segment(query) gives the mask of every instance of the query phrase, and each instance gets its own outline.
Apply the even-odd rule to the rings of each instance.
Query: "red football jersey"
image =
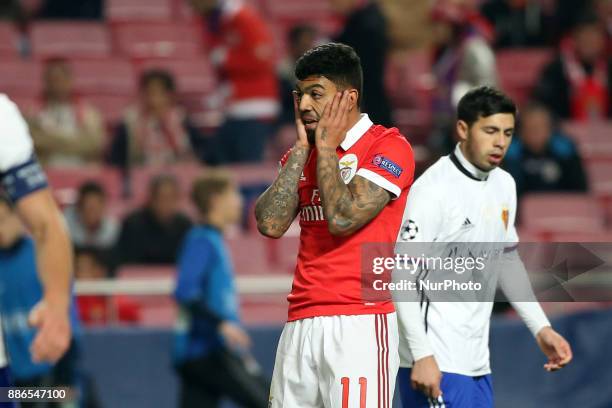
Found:
[[[341,177],[347,185],[355,176],[363,177],[390,192],[393,198],[376,217],[358,231],[347,237],[334,236],[330,234],[321,203],[316,174],[317,148],[312,149],[299,182],[300,245],[292,290],[288,297],[289,305],[288,321],[318,316],[388,313],[395,310],[389,294],[375,302],[363,300],[361,268],[362,245],[369,243],[394,243],[398,234],[409,189],[414,179],[414,160],[411,146],[395,127],[390,129],[372,123],[364,113],[360,120],[349,132],[337,150]],[[281,160],[281,165],[285,164],[290,154],[289,150]]]

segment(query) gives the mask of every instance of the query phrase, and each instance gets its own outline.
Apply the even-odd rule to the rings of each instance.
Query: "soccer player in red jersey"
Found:
[[[300,244],[292,291],[288,297],[289,307],[288,319],[278,345],[270,397],[270,407],[373,407],[390,408],[399,363],[398,350],[398,330],[393,303],[387,294],[373,301],[362,296],[361,258],[363,244],[375,242],[393,242],[398,232],[403,209],[414,174],[414,160],[410,145],[397,129],[375,125],[360,109],[363,77],[359,56],[347,45],[331,43],[308,50],[297,62],[295,101],[297,140],[294,146],[281,160],[281,168],[277,179],[258,200],[255,209],[258,228],[262,234],[275,238],[281,237],[298,214],[300,218]]]

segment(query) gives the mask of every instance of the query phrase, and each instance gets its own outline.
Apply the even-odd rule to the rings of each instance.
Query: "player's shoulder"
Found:
[[[411,188],[411,194],[424,194],[431,198],[440,197],[449,189],[444,188],[443,183],[448,183],[448,169],[445,162],[445,157],[442,157],[428,168],[416,179]]]
[[[410,144],[405,136],[400,132],[398,128],[394,127],[388,128],[384,126],[374,124],[369,130],[368,132],[373,141],[377,141],[392,142],[396,143],[410,147]]]
[[[493,182],[497,183],[503,188],[507,189],[511,191],[515,190],[516,184],[514,177],[507,171],[499,167],[490,172],[489,178],[491,176]]]
[[[398,157],[403,157],[408,160],[412,160],[414,156],[412,148],[406,137],[395,127],[387,128],[381,125],[373,125],[368,131],[369,143],[371,147],[388,152],[393,152],[393,156]]]
[[[441,189],[438,187],[442,184],[450,182],[449,174],[451,174],[449,171],[449,165],[450,161],[447,155],[440,158],[423,172],[419,177],[415,183],[417,182],[432,188],[438,185],[437,189]]]

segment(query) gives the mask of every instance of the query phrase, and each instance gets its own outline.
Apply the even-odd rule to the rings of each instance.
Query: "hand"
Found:
[[[69,347],[71,336],[71,330],[68,309],[66,306],[61,306],[47,301],[43,299],[31,311],[29,317],[29,324],[39,329],[30,349],[34,362],[44,362],[55,363],[61,358]]]
[[[222,336],[231,348],[246,350],[250,348],[251,344],[251,340],[248,334],[238,325],[230,321],[223,321],[219,327],[219,331]]]
[[[344,139],[349,128],[349,92],[345,91],[335,95],[331,103],[326,105],[315,132],[315,141],[317,147],[327,147],[336,149]]]
[[[296,146],[299,147],[303,147],[310,148],[310,144],[309,144],[306,130],[300,114],[299,109],[298,97],[295,91],[293,92],[294,110],[295,120],[297,133],[297,137]]]
[[[440,385],[442,374],[433,355],[419,359],[415,362],[411,370],[411,382],[413,389],[422,391],[428,398],[438,399],[442,393],[440,387]]]
[[[559,370],[569,363],[572,359],[572,351],[568,342],[559,334],[550,327],[545,327],[537,333],[536,340],[540,348],[548,359],[548,363],[544,364],[544,369],[550,372]]]

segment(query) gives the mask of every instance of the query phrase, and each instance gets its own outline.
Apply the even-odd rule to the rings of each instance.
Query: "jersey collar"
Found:
[[[450,158],[454,165],[464,174],[470,178],[479,181],[486,181],[490,173],[480,169],[475,166],[465,158],[460,148],[460,143],[458,143],[455,148],[453,152],[451,153]]]
[[[361,114],[360,120],[348,131],[343,142],[339,145],[345,152],[352,147],[370,128],[373,124],[368,115],[364,113],[365,114]]]

